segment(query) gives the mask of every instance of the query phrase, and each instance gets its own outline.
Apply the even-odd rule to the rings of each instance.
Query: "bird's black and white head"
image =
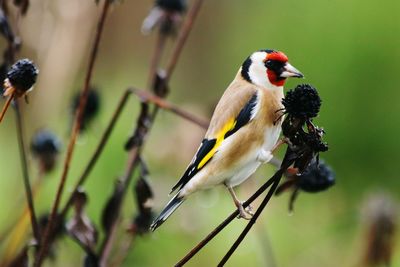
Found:
[[[282,87],[288,77],[293,77],[302,78],[303,74],[294,67],[288,62],[288,58],[283,52],[272,50],[263,50],[257,51],[248,57],[242,65],[241,72],[242,77],[249,82],[263,87],[273,89],[271,88]]]

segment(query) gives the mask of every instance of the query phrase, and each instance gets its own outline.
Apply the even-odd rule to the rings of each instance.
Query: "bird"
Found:
[[[234,79],[227,88],[220,99],[214,111],[207,131],[195,155],[182,176],[172,189],[170,194],[176,192],[172,198],[151,225],[150,229],[154,231],[167,220],[170,215],[193,193],[197,191],[214,187],[222,184],[227,188],[239,212],[239,217],[246,219],[251,219],[252,211],[244,208],[241,201],[237,197],[233,188],[243,182],[256,171],[261,164],[270,161],[273,157],[273,153],[282,143],[279,139],[283,119],[282,110],[283,87],[288,77],[304,78],[303,74],[288,62],[288,57],[281,51],[270,49],[262,49],[254,52],[243,62]]]

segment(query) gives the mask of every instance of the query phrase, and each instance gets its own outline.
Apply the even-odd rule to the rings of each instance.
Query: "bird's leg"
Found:
[[[277,141],[277,142],[270,151],[269,151],[262,149],[261,150],[258,155],[257,160],[262,163],[266,163],[270,161],[273,157],[273,155],[276,151],[282,144],[287,143],[287,139],[286,138],[282,138]]]
[[[282,145],[286,143],[287,143],[287,139],[285,137],[280,139],[279,139],[272,149],[271,150],[271,154],[274,154],[280,147]]]
[[[242,218],[248,220],[250,220],[253,215],[252,211],[252,207],[249,205],[246,209],[243,207],[243,203],[237,198],[235,193],[232,187],[228,185],[225,184],[225,185],[228,189],[232,197],[236,207],[238,208],[239,212],[238,218]],[[250,217],[248,216],[249,214],[250,216]]]

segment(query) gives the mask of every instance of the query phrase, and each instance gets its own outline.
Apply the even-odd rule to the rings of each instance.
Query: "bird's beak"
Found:
[[[287,62],[284,67],[283,70],[283,71],[280,75],[280,77],[286,78],[291,77],[302,78],[305,76],[302,73],[290,64]]]

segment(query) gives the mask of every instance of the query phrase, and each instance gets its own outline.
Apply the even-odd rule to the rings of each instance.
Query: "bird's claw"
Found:
[[[239,213],[237,217],[238,219],[242,218],[246,220],[250,220],[253,216],[255,214],[251,211],[253,210],[251,206],[250,205],[245,208],[244,208],[242,203],[241,202],[238,206],[238,209]]]

